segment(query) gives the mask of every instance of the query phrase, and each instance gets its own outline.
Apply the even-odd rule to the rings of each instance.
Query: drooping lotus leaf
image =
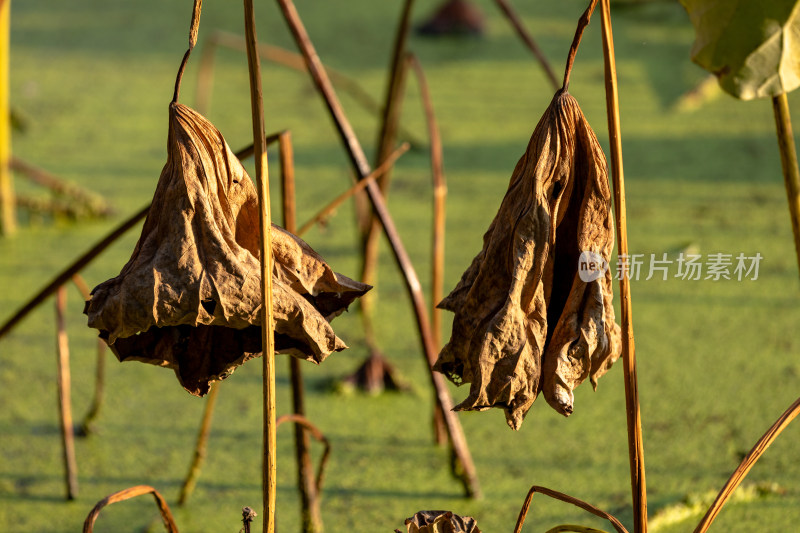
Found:
[[[744,100],[774,96],[791,91],[800,86],[800,3],[796,0],[681,0],[689,15],[695,29],[696,39],[691,52],[692,60],[717,76],[721,87],[733,96]]]
[[[517,164],[501,206],[483,239],[483,248],[463,275],[459,283],[438,307],[455,312],[451,340],[442,350],[434,367],[458,384],[470,383],[470,393],[456,410],[481,410],[491,407],[503,407],[509,425],[517,430],[541,390],[551,407],[567,416],[573,411],[573,390],[588,377],[595,384],[619,356],[621,346],[619,326],[615,322],[612,301],[612,276],[607,267],[613,245],[610,198],[605,157],[596,138],[574,98],[564,90],[558,91],[535,129],[525,153]],[[587,257],[596,259],[597,266],[579,273],[579,262]]]
[[[261,355],[260,311],[261,301],[259,247],[258,200],[254,184],[217,129],[209,121],[183,104],[171,103],[169,111],[168,158],[157,185],[152,204],[133,255],[118,276],[97,286],[85,308],[90,327],[97,328],[120,361],[136,360],[173,368],[181,384],[192,394],[201,396],[208,392],[211,381],[223,379],[246,360]],[[370,287],[336,273],[302,240],[277,226],[272,225],[273,275],[273,299],[276,351],[318,363],[331,353],[347,347],[335,334],[329,322]]]
[[[454,514],[450,511],[420,511],[410,518],[406,519],[405,524],[407,528],[407,533],[482,533],[473,517],[464,517]]]

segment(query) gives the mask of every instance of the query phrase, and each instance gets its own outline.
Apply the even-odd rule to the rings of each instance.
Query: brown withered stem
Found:
[[[436,307],[443,297],[445,254],[444,242],[445,236],[446,208],[447,187],[444,173],[442,144],[429,89],[423,68],[416,56],[409,53],[406,57],[406,62],[416,77],[427,125],[430,147],[433,206],[432,250],[432,276],[431,313],[434,342],[437,346],[441,346],[441,332],[442,310]]]
[[[495,0],[495,2],[506,17],[521,40],[537,59],[551,84],[554,90],[559,90],[559,83],[551,65],[538,46],[530,33],[525,27],[522,21],[511,5],[507,0]]]
[[[274,338],[272,291],[272,264],[271,223],[267,147],[264,122],[260,64],[257,48],[257,41],[253,0],[244,0],[245,37],[247,44],[247,51],[253,131],[253,142],[255,150],[255,168],[258,188],[260,236],[261,296],[262,352],[263,370],[262,374],[263,386],[263,473],[262,478],[263,500],[263,533],[275,533],[276,487],[276,428]]]
[[[444,295],[444,287],[446,208],[447,189],[443,165],[443,152],[441,138],[427,81],[422,66],[414,54],[409,53],[406,57],[406,62],[416,77],[425,114],[429,140],[432,182],[433,208],[432,250],[431,316],[434,343],[438,349],[442,347],[441,331],[443,310],[437,307]],[[436,444],[443,445],[447,443],[447,436],[442,413],[437,405],[434,410],[433,424]]]
[[[86,415],[80,425],[77,434],[82,437],[87,436],[94,432],[94,424],[100,413],[104,400],[105,362],[107,344],[99,337],[96,341],[97,349],[96,353],[97,357],[95,373],[95,387],[92,402]],[[77,273],[72,276],[72,280],[80,293],[84,301],[88,301],[91,297],[90,290],[88,285],[80,274]]]
[[[568,55],[562,87],[563,90],[567,91],[569,87],[569,81],[575,57],[585,29],[588,25],[591,17],[596,7],[598,0],[591,0],[590,4],[580,18],[578,24]]]
[[[286,422],[293,422],[296,426],[301,428],[324,446],[324,450],[317,471],[316,477],[313,478],[313,488],[318,498],[323,486],[327,463],[328,463],[331,451],[331,446],[330,442],[319,429],[304,416],[296,414],[287,414],[277,418],[276,426],[279,426]]]
[[[279,0],[279,5],[297,44],[303,55],[310,73],[329,110],[351,162],[360,179],[364,179],[372,172],[362,148],[345,115],[310,39],[291,0]],[[419,280],[377,185],[369,182],[366,189],[374,210],[381,222],[411,299],[426,361],[430,370],[435,361],[438,351],[433,341],[426,305]],[[436,399],[445,415],[445,419],[453,449],[460,461],[464,473],[461,478],[468,496],[478,497],[480,493],[477,476],[460,422],[452,410],[452,401],[443,376],[431,370],[429,374],[436,393]]]
[[[77,497],[78,491],[77,464],[75,453],[73,424],[71,406],[71,383],[68,339],[65,319],[67,295],[66,288],[62,286],[58,289],[56,301],[56,323],[57,333],[56,337],[57,357],[57,387],[63,462],[65,467],[65,478],[66,496],[67,500],[73,500]]]
[[[647,500],[642,429],[638,392],[638,386],[632,318],[632,308],[629,276],[622,275],[620,279],[620,297],[622,341],[622,356],[624,373],[630,471],[634,518],[634,532],[645,533],[647,529]],[[601,11],[606,93],[606,100],[610,146],[611,173],[614,195],[618,253],[618,257],[628,257],[626,208],[617,81],[609,0],[602,0]]]
[[[95,385],[93,397],[90,407],[79,427],[79,436],[87,436],[95,432],[95,423],[101,412],[104,401],[105,366],[107,345],[102,339],[98,338],[96,342],[96,356],[95,379]]]
[[[410,19],[414,0],[405,0],[395,35],[384,102],[378,139],[378,146],[374,166],[387,158],[393,149],[402,107],[406,70],[403,60],[410,27]],[[363,228],[362,282],[369,284],[374,279],[378,253],[378,238],[380,230],[380,221],[373,215]],[[367,294],[359,300],[365,321],[371,321],[371,312],[374,295]],[[386,199],[391,181],[391,168],[376,179],[382,194]],[[372,331],[371,326],[366,326],[366,331]]]
[[[168,505],[165,500],[157,490],[150,486],[144,485],[139,485],[116,492],[99,501],[90,512],[85,520],[83,527],[83,533],[92,533],[94,525],[102,509],[109,505],[144,495],[152,494],[155,500],[163,521],[165,527],[168,533],[178,533],[178,529]]]
[[[782,93],[772,99],[777,135],[785,184],[798,263],[798,268],[800,271],[800,172],[792,129],[790,112],[786,93]]]
[[[389,156],[394,146],[401,114],[405,84],[406,70],[403,60],[410,27],[411,14],[414,0],[405,0],[398,23],[393,46],[378,138],[378,146],[374,165],[378,164]],[[391,386],[398,383],[393,366],[386,361],[375,336],[373,326],[374,304],[378,294],[374,291],[363,296],[359,302],[366,344],[369,349],[368,357],[355,373],[344,380],[369,392],[380,392],[386,383]],[[357,206],[366,204],[364,197],[360,195],[356,203],[362,242],[361,282],[374,285],[377,271],[381,225],[374,212],[367,213],[367,218],[362,217],[365,210]],[[376,179],[384,199],[388,196],[391,179],[391,168]]]
[[[307,431],[299,423],[295,428],[295,451],[298,476],[298,488],[300,495],[302,532],[313,533],[322,531],[322,521],[318,493],[313,484],[313,475],[310,452],[310,441]],[[279,139],[279,152],[281,175],[281,192],[283,211],[283,227],[292,234],[297,233],[294,159],[290,131],[283,131]],[[294,415],[305,417],[304,386],[300,361],[293,357],[289,357],[289,367],[292,396],[292,404]]]
[[[90,249],[54,277],[49,283],[27,302],[11,317],[0,327],[0,339],[8,333],[26,316],[56,291],[60,287],[89,264],[112,244],[117,241],[120,237],[146,217],[149,211],[150,205],[148,204],[121,223],[99,241]],[[253,146],[251,145],[236,152],[235,156],[241,160],[253,155]],[[273,134],[267,137],[267,144],[271,144],[278,140],[278,134]]]
[[[576,506],[598,517],[608,520],[614,527],[618,533],[628,533],[622,524],[613,516],[608,513],[581,500],[563,493],[545,487],[533,485],[529,491],[523,504],[513,533],[521,533],[523,525],[529,510],[534,494],[539,493],[550,497]]]
[[[778,419],[767,431],[745,457],[726,483],[705,515],[694,531],[694,533],[705,533],[722,508],[755,464],[783,430],[800,414],[800,398],[798,398]]]
[[[196,43],[197,39],[202,4],[202,0],[194,0],[193,9],[190,25],[189,47],[184,55],[177,74],[175,84],[174,93],[172,101],[174,104],[178,101],[182,77],[189,57]]]
[[[220,383],[216,383],[212,385],[205,403],[203,415],[197,438],[192,460],[186,477],[182,485],[178,500],[178,506],[184,506],[193,492],[200,474],[204,462],[207,455],[207,446],[210,433],[214,410],[219,394]]]

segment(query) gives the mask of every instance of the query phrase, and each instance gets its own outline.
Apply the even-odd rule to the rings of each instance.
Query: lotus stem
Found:
[[[639,533],[647,533],[647,502],[642,427],[638,393],[638,386],[632,316],[630,281],[628,276],[620,276],[622,352],[624,375],[630,471],[634,518],[634,532]],[[610,145],[611,172],[614,192],[618,256],[626,257],[628,253],[626,207],[619,112],[617,80],[609,0],[602,0],[601,7],[603,52],[604,57],[607,114]]]
[[[305,417],[297,414],[287,414],[277,418],[277,424],[279,426],[285,422],[294,422],[297,427],[301,427],[318,441],[324,445],[324,449],[313,485],[314,490],[317,495],[321,492],[327,464],[330,456],[331,446],[329,441],[320,430]]]
[[[9,96],[10,28],[10,18],[11,0],[0,1],[0,236],[13,235],[16,231],[16,204],[10,162],[11,158]]]
[[[295,450],[298,479],[298,488],[300,495],[302,532],[307,533],[314,533],[323,531],[318,494],[314,486],[310,452],[310,439],[304,427],[298,424],[295,428]],[[297,234],[294,158],[290,131],[283,131],[279,138],[279,153],[281,173],[281,193],[283,210],[283,227],[292,234]],[[299,359],[289,356],[289,368],[292,396],[292,404],[294,415],[305,416],[305,397],[302,370]]]
[[[730,477],[705,515],[694,531],[694,533],[705,533],[722,508],[755,464],[783,430],[800,414],[800,398],[798,398],[778,419],[767,431],[745,457]]]
[[[77,465],[75,453],[73,421],[71,407],[71,384],[68,339],[65,320],[67,295],[66,288],[62,286],[57,290],[56,307],[57,349],[57,382],[58,400],[62,446],[62,456],[65,468],[65,476],[66,496],[67,500],[73,500],[77,497],[78,491]]]
[[[97,356],[95,374],[95,386],[93,399],[88,412],[81,423],[79,432],[80,436],[89,436],[94,430],[94,423],[100,413],[104,400],[105,360],[106,349],[107,345],[102,339],[98,338],[96,342],[97,350],[96,352]],[[84,301],[88,301],[91,297],[90,290],[88,285],[80,274],[77,273],[72,276],[72,280],[80,293]]]
[[[596,7],[598,0],[591,0],[590,4],[580,18],[576,30],[568,55],[562,87],[562,90],[567,91],[569,87],[569,81],[575,57],[585,29],[588,25],[591,17]]]
[[[92,533],[94,525],[102,509],[107,506],[116,503],[144,495],[152,494],[155,500],[166,529],[168,533],[178,533],[178,529],[168,505],[159,492],[151,486],[139,485],[111,494],[96,504],[85,520],[83,528],[83,533]]]
[[[178,501],[178,506],[184,506],[188,501],[193,492],[200,475],[204,461],[207,455],[207,445],[210,434],[212,420],[216,403],[219,393],[220,383],[211,385],[211,389],[206,399],[200,429],[199,429],[192,461],[186,477],[182,485]]]
[[[410,28],[410,20],[414,0],[405,0],[396,31],[389,71],[378,140],[378,148],[375,160],[375,165],[386,159],[392,151],[395,141],[402,108],[407,67],[404,60],[406,45]],[[362,257],[361,282],[373,285],[377,272],[379,245],[379,239],[382,225],[373,212],[367,220],[361,221],[362,243]],[[373,331],[372,320],[374,305],[377,294],[373,291],[363,296],[359,301],[367,344],[373,353],[370,357],[379,352]],[[391,167],[376,180],[382,194],[385,199],[390,189],[391,175]]]
[[[786,93],[782,93],[772,98],[777,134],[785,185],[789,207],[799,272],[800,272],[800,173],[791,122],[790,110]]]
[[[438,350],[442,348],[442,310],[436,306],[443,299],[445,258],[446,205],[447,189],[443,165],[443,152],[441,139],[430,93],[424,71],[416,56],[408,53],[406,60],[417,80],[427,124],[430,149],[433,201],[432,255],[431,312],[433,339]],[[447,433],[443,414],[437,405],[434,410],[433,422],[435,443],[444,446],[447,442]]]
[[[582,500],[548,488],[534,485],[529,491],[521,509],[515,528],[514,533],[521,533],[523,525],[528,513],[534,494],[539,493],[575,506],[580,508],[598,517],[608,520],[614,527],[618,533],[628,533],[622,524],[615,517],[604,511]]]
[[[261,290],[262,302],[260,318],[262,327],[263,395],[263,467],[262,478],[263,500],[263,533],[274,533],[275,529],[276,494],[276,428],[274,338],[273,307],[272,302],[272,269],[271,222],[267,149],[264,121],[260,65],[258,53],[253,0],[244,0],[245,28],[250,84],[250,90],[256,175],[258,186],[260,235]]]

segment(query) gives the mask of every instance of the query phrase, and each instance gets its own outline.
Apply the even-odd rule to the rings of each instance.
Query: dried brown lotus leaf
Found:
[[[173,368],[181,384],[192,394],[203,396],[213,381],[226,378],[236,366],[261,354],[260,314],[261,292],[260,288],[258,202],[254,184],[217,129],[202,116],[182,104],[171,103],[169,115],[168,160],[161,174],[143,231],[131,257],[118,276],[97,286],[85,308],[90,326],[98,329],[120,361],[136,360]],[[319,363],[331,353],[347,347],[335,334],[328,321],[345,310],[352,301],[366,292],[370,287],[336,273],[306,243],[276,225],[272,225],[273,275],[273,299],[276,351]]]
[[[589,283],[579,279],[578,265],[581,252],[592,252],[608,263],[613,245],[607,168],[601,148],[574,98],[565,91],[558,91],[536,127],[526,151],[517,164],[501,206],[484,237],[484,245],[453,291],[438,306],[455,312],[451,339],[441,352],[435,367],[457,384],[470,383],[470,394],[455,409],[482,410],[491,407],[503,407],[510,427],[517,429],[541,390],[552,407],[566,415],[572,412],[573,390],[588,376],[594,384],[619,356],[619,328],[614,321],[610,270]]]
[[[481,533],[474,518],[456,515],[449,511],[420,511],[410,518],[406,519],[405,523],[408,533]]]

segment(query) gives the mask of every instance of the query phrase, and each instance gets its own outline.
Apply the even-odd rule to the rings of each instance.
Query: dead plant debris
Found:
[[[474,518],[470,517],[464,517],[454,514],[450,511],[420,511],[413,516],[405,520],[408,533],[481,533]]]
[[[456,287],[438,306],[455,313],[451,338],[440,354],[435,368],[458,384],[471,383],[469,396],[455,410],[482,410],[492,407],[504,408],[509,425],[516,430],[540,392],[554,409],[567,416],[573,412],[573,390],[588,377],[594,385],[620,355],[621,343],[619,326],[615,323],[612,301],[612,276],[607,267],[614,241],[606,160],[595,135],[573,97],[564,89],[558,91],[537,125],[524,155],[517,164],[499,211],[484,236],[483,248],[463,275]],[[579,273],[579,261],[595,260],[595,269]]]
[[[217,129],[208,120],[186,106],[173,101],[169,109],[168,158],[157,185],[153,202],[133,254],[118,276],[97,286],[85,308],[90,327],[97,328],[120,361],[135,360],[173,368],[181,384],[191,395],[206,395],[212,382],[226,378],[237,366],[261,353],[258,200],[254,184]],[[329,321],[344,311],[351,302],[371,288],[334,272],[305,242],[274,224],[272,232],[275,341],[277,351],[318,363],[334,352],[347,347],[335,334]]]

